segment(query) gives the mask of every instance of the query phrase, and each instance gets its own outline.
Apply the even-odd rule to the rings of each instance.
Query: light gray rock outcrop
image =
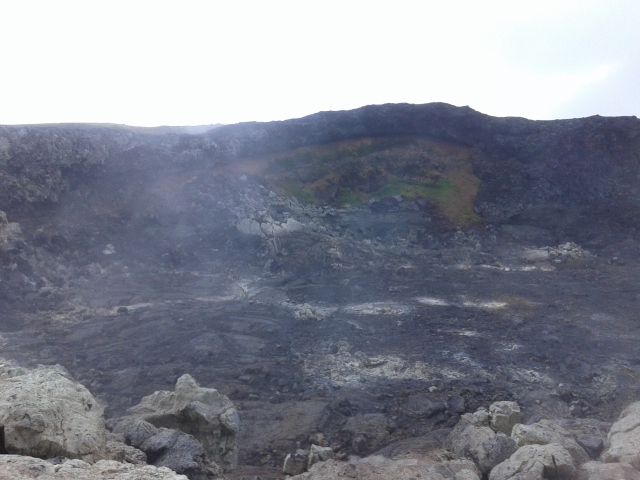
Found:
[[[555,422],[544,419],[536,423],[529,425],[517,424],[513,429],[511,436],[520,447],[527,445],[546,445],[551,443],[561,445],[569,452],[577,465],[584,463],[591,460],[586,452],[578,443],[569,432]]]
[[[208,458],[227,471],[233,470],[237,464],[238,447],[236,438],[240,429],[240,420],[237,410],[230,400],[215,389],[200,387],[190,375],[185,374],[178,379],[174,392],[158,391],[142,399],[140,403],[127,411],[129,417],[143,420],[158,428],[162,427],[177,430],[191,435],[202,444]],[[138,424],[140,430],[149,429],[143,424]],[[128,433],[133,437],[135,433]]]
[[[572,455],[561,445],[552,443],[545,445],[527,445],[520,448],[508,459],[496,466],[489,474],[489,480],[542,480],[546,478],[559,478],[567,480],[575,478],[576,471]]]
[[[34,370],[29,370],[15,366],[8,362],[0,361],[0,425],[4,425],[5,447],[9,453],[45,458],[60,456],[92,462],[104,458],[106,441],[102,407],[85,387],[73,380],[68,372],[61,366],[40,366]]]
[[[608,436],[610,444],[610,448],[601,455],[605,463],[619,462],[623,462],[631,464],[635,469],[640,469],[640,402],[634,402],[622,411],[618,420],[612,426]]]
[[[151,466],[141,466],[123,463],[112,460],[101,460],[92,465],[81,460],[68,460],[60,464],[56,465],[44,460],[27,456],[11,455],[0,455],[0,480],[32,480],[36,478],[42,480],[189,480],[185,475],[180,475],[167,468]]]
[[[495,466],[507,459],[517,450],[518,446],[514,440],[501,432],[496,432],[484,423],[489,420],[482,414],[487,411],[482,410],[480,415],[470,414],[464,414],[447,438],[445,446],[459,457],[465,457],[474,461],[482,473],[488,473]]]

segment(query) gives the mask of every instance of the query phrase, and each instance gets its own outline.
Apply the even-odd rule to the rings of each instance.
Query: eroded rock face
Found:
[[[613,424],[608,436],[611,446],[603,455],[603,460],[608,463],[617,462],[625,462],[631,464],[635,469],[640,469],[640,402],[634,402],[623,410],[618,421]]]
[[[63,463],[55,465],[44,460],[27,456],[11,455],[0,455],[0,478],[15,480],[31,480],[35,478],[51,480],[188,480],[187,476],[178,474],[165,467],[141,466],[121,463],[111,460],[101,460],[92,465],[80,460],[68,460]]]
[[[10,453],[46,458],[59,456],[86,460],[90,462],[103,458],[105,446],[105,428],[103,418],[103,408],[86,388],[72,379],[67,371],[61,366],[40,366],[33,371],[0,362],[0,410],[0,425],[4,425],[5,441],[5,448]]]
[[[160,391],[143,398],[139,404],[129,409],[129,416],[144,420],[155,427],[179,430],[192,436],[201,443],[208,457],[228,472],[237,466],[238,448],[236,438],[240,428],[240,418],[232,402],[226,396],[219,394],[216,389],[200,387],[191,375],[183,375],[178,379],[174,392]],[[139,424],[141,431],[146,431],[144,424]]]

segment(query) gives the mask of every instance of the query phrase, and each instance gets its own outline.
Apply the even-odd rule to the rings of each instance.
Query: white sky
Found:
[[[521,116],[536,119],[565,118],[593,115],[640,115],[640,0],[508,0],[366,1],[299,0],[295,1],[103,0],[0,0],[0,124],[67,122],[104,122],[146,126],[203,124],[277,120],[298,117],[324,110],[342,110],[389,102],[426,103],[436,101],[469,106],[484,113],[499,116]]]

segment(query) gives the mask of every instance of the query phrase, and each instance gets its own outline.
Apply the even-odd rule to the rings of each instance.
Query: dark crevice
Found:
[[[6,450],[5,439],[5,430],[4,426],[0,426],[0,454],[8,454],[8,451]]]

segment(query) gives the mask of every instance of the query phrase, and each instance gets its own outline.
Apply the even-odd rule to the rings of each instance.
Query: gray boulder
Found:
[[[519,424],[514,427],[511,436],[516,442],[518,446],[533,445],[544,445],[552,443],[562,445],[571,455],[577,465],[584,463],[590,460],[589,456],[573,437],[570,433],[557,423],[544,419],[536,423],[529,425],[525,425]]]
[[[91,462],[104,458],[106,442],[102,407],[85,387],[73,380],[68,372],[61,366],[40,366],[34,370],[28,370],[0,360],[0,425],[4,425],[4,435],[5,447],[8,453],[44,458],[51,458],[59,456]]]
[[[465,457],[474,461],[482,473],[488,473],[491,469],[511,456],[519,448],[514,440],[501,432],[496,432],[488,426],[482,424],[478,427],[479,415],[465,414],[451,432],[447,438],[445,446],[459,457]]]
[[[489,475],[489,480],[542,480],[546,478],[558,478],[568,480],[576,478],[576,470],[572,456],[561,444],[552,444],[543,445],[527,445],[520,448],[508,459],[496,466]]]
[[[640,469],[640,402],[634,402],[622,411],[619,420],[614,423],[611,428],[608,436],[610,444],[610,448],[601,455],[605,463],[619,462],[623,462],[631,464],[635,469]]]
[[[183,375],[177,381],[175,391],[158,391],[142,399],[140,403],[127,411],[129,417],[146,421],[156,427],[179,430],[192,436],[201,443],[208,458],[220,466],[226,471],[231,471],[236,467],[238,454],[237,437],[240,427],[240,420],[237,410],[230,400],[215,389],[200,387],[190,375]],[[129,432],[131,444],[136,446],[132,438],[140,433]],[[138,424],[139,429],[149,429],[143,424]]]

